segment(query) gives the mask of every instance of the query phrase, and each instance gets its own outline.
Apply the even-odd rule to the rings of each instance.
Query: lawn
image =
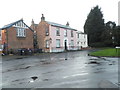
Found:
[[[94,52],[93,52],[88,55],[97,56],[103,56],[116,57],[120,57],[120,49],[110,48],[108,49],[106,49]]]

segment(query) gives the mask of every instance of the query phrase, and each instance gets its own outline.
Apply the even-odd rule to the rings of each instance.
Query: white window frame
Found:
[[[19,27],[19,29],[18,27],[16,31],[17,37],[26,37],[26,29],[24,28]]]
[[[46,36],[49,36],[49,29],[47,27],[45,31]]]
[[[80,34],[78,32],[77,37],[80,38]]]
[[[56,39],[56,48],[60,48],[60,39]]]
[[[74,47],[74,40],[71,40],[71,47]]]
[[[71,37],[74,37],[74,33],[72,29],[71,32]]]
[[[67,37],[67,30],[68,29],[64,30],[64,36]]]
[[[46,40],[46,48],[49,48],[49,40]]]
[[[56,27],[56,36],[60,36],[60,28],[58,27]]]

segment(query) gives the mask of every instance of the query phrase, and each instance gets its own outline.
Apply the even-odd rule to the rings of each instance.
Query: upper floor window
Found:
[[[56,36],[60,36],[60,28],[56,28]]]
[[[49,37],[49,31],[47,27],[45,31],[47,37],[48,35]]]
[[[85,34],[84,37],[85,39]]]
[[[79,33],[77,34],[78,36],[79,39]]]
[[[56,48],[60,48],[60,39],[56,39]]]
[[[67,30],[64,30],[64,36],[67,37]]]
[[[73,31],[71,29],[71,37],[73,37]]]
[[[24,28],[17,28],[16,32],[17,31],[16,35],[17,33],[17,37],[26,37],[26,29]]]

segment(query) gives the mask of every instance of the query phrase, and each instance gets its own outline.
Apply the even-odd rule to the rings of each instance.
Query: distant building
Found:
[[[35,30],[37,35],[38,48],[41,49],[42,49],[43,52],[62,52],[66,50],[76,50],[78,49],[77,42],[77,34],[76,36],[77,30],[70,27],[68,21],[66,25],[62,25],[57,23],[46,21],[45,22],[45,18],[43,14],[42,13],[41,22],[38,24],[34,24],[34,22],[32,19],[32,23],[31,28]]]
[[[24,49],[22,48],[27,49],[33,49],[33,30],[23,22],[23,19],[19,20],[15,22],[11,23],[7,25],[6,25],[0,29],[1,30],[0,39],[1,47],[0,47],[3,51],[7,53],[11,51],[16,52],[19,50],[17,49]]]
[[[82,32],[78,31],[77,34],[77,39],[78,37],[77,41],[78,47],[79,49],[83,48],[87,48],[88,46],[87,34],[86,34]]]

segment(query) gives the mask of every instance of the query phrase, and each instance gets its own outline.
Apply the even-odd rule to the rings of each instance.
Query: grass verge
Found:
[[[120,57],[120,49],[110,48],[108,49],[106,49],[94,52],[93,52],[88,55],[95,56],[100,56],[113,57]]]

